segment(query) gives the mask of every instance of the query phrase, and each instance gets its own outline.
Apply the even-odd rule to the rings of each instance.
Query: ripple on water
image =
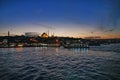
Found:
[[[23,48],[25,49],[21,52],[13,51],[9,54],[5,52],[1,54],[0,52],[0,80],[120,80],[120,71],[119,67],[120,67],[119,55],[106,52],[103,53],[99,51],[92,51],[85,53],[77,52],[73,53],[73,51],[61,48],[60,49],[59,54],[54,51],[54,48],[44,49],[47,51],[42,50],[38,48],[38,52],[33,48]],[[17,53],[14,53],[15,52]]]

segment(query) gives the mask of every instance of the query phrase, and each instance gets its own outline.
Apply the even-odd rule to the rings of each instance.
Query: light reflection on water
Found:
[[[120,54],[118,53],[110,52],[98,51],[94,51],[87,48],[79,48],[65,49],[61,47],[62,48],[56,48],[38,47],[30,47],[28,48],[0,48],[0,80],[118,80],[120,79],[119,75],[120,77]]]
[[[22,52],[23,51],[23,47],[19,47],[21,48],[12,48],[14,49],[18,52]]]
[[[88,53],[88,48],[72,48],[68,50],[72,51],[74,53]]]

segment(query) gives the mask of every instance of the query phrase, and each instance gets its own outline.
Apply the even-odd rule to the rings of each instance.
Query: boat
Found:
[[[23,47],[23,45],[21,44],[19,44],[15,47]]]
[[[40,47],[60,47],[60,44],[41,44]]]
[[[72,44],[64,44],[63,47],[66,48],[89,48],[88,44],[75,43],[70,43]]]

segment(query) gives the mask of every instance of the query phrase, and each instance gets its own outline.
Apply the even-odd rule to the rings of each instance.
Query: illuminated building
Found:
[[[48,34],[44,32],[41,36],[43,38],[48,38],[49,37]]]

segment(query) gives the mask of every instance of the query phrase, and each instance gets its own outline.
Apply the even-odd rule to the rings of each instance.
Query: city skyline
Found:
[[[50,34],[54,33],[55,36],[81,37],[81,38],[90,37],[92,36],[93,37],[95,36],[103,38],[120,38],[120,1],[118,0],[1,0],[0,7],[1,8],[0,15],[0,34],[9,32],[10,31],[11,34],[20,35],[24,34],[26,32],[38,32],[42,34],[44,32],[50,31]]]

